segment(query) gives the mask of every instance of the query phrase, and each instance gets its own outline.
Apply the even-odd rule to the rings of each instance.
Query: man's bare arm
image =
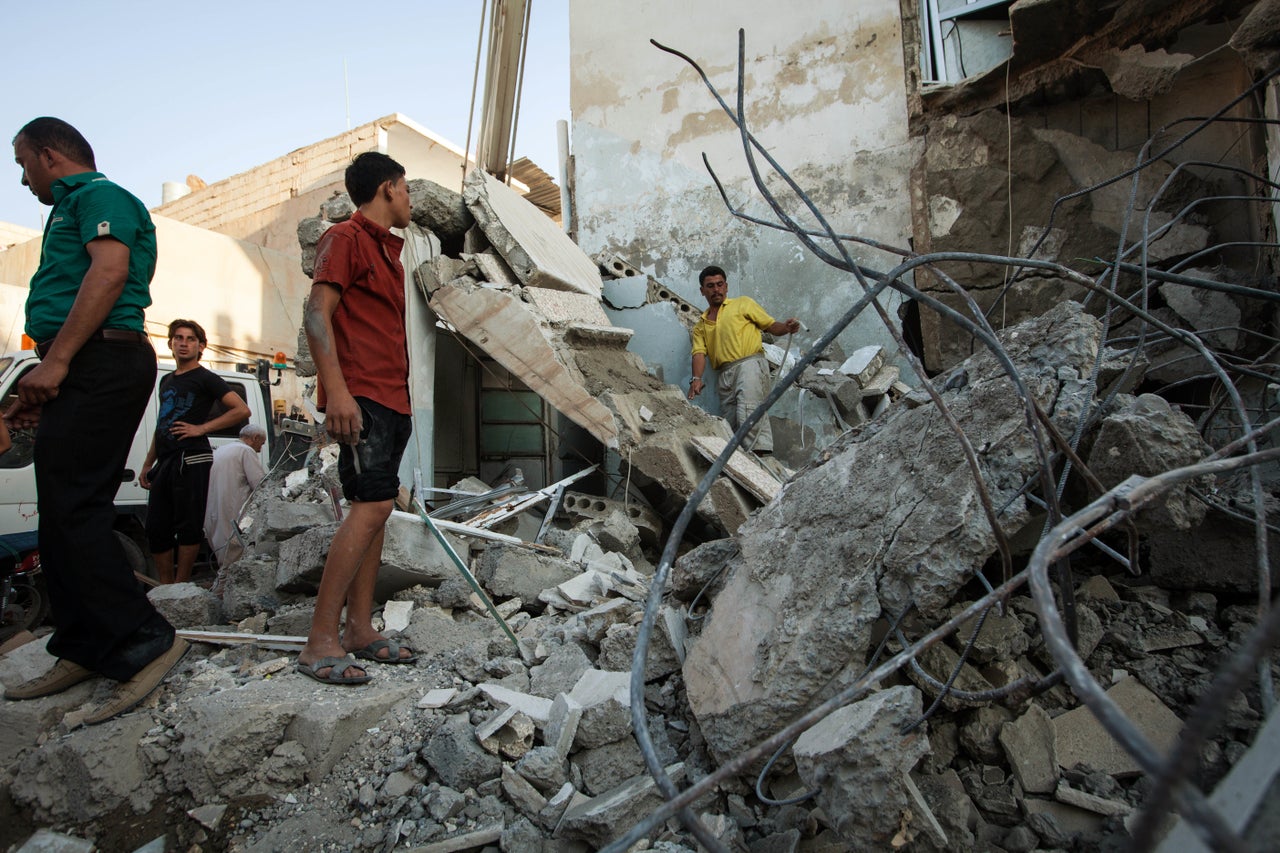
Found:
[[[354,444],[358,442],[362,426],[362,416],[358,405],[349,391],[336,353],[332,317],[341,299],[341,290],[334,285],[318,282],[313,284],[304,315],[304,325],[312,359],[316,365],[318,377],[324,389],[326,398],[325,427],[330,436],[341,443]]]
[[[95,331],[101,327],[124,290],[128,275],[130,249],[115,238],[103,237],[91,241],[85,246],[90,258],[90,266],[83,279],[72,307],[62,327],[39,365],[27,373],[18,383],[19,400],[27,407],[38,406],[55,398],[66,375],[71,360]]]
[[[221,415],[201,424],[193,424],[183,421],[177,421],[170,427],[170,434],[179,439],[203,436],[248,420],[251,412],[244,400],[233,391],[228,391],[220,400],[225,410]]]

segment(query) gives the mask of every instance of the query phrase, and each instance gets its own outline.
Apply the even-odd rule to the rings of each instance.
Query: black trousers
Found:
[[[47,645],[49,652],[117,680],[126,680],[173,645],[174,629],[153,607],[139,584],[113,531],[115,516],[114,500],[128,452],[154,386],[157,368],[155,354],[149,343],[89,340],[73,359],[57,397],[43,406],[34,445],[39,517],[39,546],[51,602],[55,630]]]

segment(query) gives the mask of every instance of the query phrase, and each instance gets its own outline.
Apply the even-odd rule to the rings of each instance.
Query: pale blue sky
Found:
[[[397,111],[460,146],[464,144],[482,5],[480,0],[422,0],[399,4],[322,0],[221,0],[199,3],[182,0],[124,0],[112,4],[72,0],[54,5],[5,3],[6,94],[0,102],[0,127],[8,169],[0,167],[0,220],[38,229],[45,210],[21,183],[9,140],[25,122],[39,115],[54,115],[75,124],[93,145],[99,169],[153,207],[160,203],[162,183],[195,174],[210,184],[347,129],[347,106],[343,67],[346,59],[351,127]],[[532,20],[516,149],[558,178],[555,122],[569,117],[568,0],[532,0]]]

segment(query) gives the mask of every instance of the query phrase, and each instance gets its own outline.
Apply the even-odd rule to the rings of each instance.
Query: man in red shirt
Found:
[[[350,219],[327,230],[319,243],[304,325],[319,380],[326,432],[340,444],[339,477],[350,508],[333,539],[324,568],[308,639],[298,657],[296,670],[324,684],[358,684],[371,680],[356,658],[387,663],[415,663],[416,657],[410,648],[376,633],[371,622],[374,586],[381,559],[385,525],[399,487],[398,469],[411,429],[405,313],[404,271],[399,258],[404,241],[389,230],[409,225],[411,208],[404,167],[383,153],[369,152],[357,156],[345,172],[346,189],[358,210]],[[347,621],[340,635],[339,624],[344,603]]]

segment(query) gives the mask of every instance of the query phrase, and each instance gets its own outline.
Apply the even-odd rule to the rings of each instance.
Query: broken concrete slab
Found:
[[[884,352],[883,347],[876,345],[869,345],[860,348],[853,353],[837,368],[838,372],[853,378],[862,386],[868,383],[878,373],[884,365]]]
[[[147,597],[166,620],[176,628],[186,628],[216,625],[222,623],[222,603],[219,597],[207,590],[193,583],[175,583],[158,586],[148,591]]]
[[[557,831],[557,837],[582,840],[597,847],[602,847],[663,803],[664,799],[652,777],[647,774],[641,774],[606,792],[588,800],[572,805],[565,811]],[[677,785],[685,779],[685,767],[681,762],[664,768],[664,772]]]
[[[775,497],[781,486],[778,479],[747,454],[740,449],[736,449],[723,468],[725,473],[762,503],[767,503]],[[694,436],[690,441],[693,447],[709,462],[714,462],[724,450],[728,443],[725,439],[714,436]]]
[[[1067,770],[1081,764],[1116,777],[1126,777],[1140,774],[1143,770],[1136,760],[1116,742],[1087,707],[1081,706],[1055,718],[1053,724],[1058,764]],[[1123,678],[1106,693],[1116,703],[1159,753],[1167,753],[1176,743],[1183,723],[1163,702],[1135,678]]]
[[[659,542],[663,528],[661,519],[653,510],[634,501],[624,502],[580,492],[565,491],[561,508],[572,516],[597,519],[604,521],[609,519],[616,513],[621,513],[639,532],[645,544],[652,546]],[[611,550],[627,553],[625,548],[609,546]]]
[[[452,284],[434,291],[429,301],[430,307],[465,336],[513,373],[554,408],[582,427],[607,446],[617,446],[617,428],[612,413],[592,395],[570,369],[557,358],[557,351],[551,346],[538,321],[522,302],[509,294],[480,287],[465,287]]]
[[[922,819],[913,810],[913,801],[903,783],[907,773],[930,748],[921,728],[904,735],[901,729],[918,719],[921,712],[921,694],[914,688],[899,685],[840,708],[802,733],[791,749],[803,782],[819,790],[816,799],[833,828],[853,849],[887,849],[891,840],[905,827]]]
[[[824,463],[802,472],[789,482],[783,499],[760,509],[739,531],[741,550],[683,666],[690,704],[713,754],[723,760],[755,744],[828,692],[856,676],[867,653],[875,620],[914,607],[928,618],[941,614],[956,592],[995,550],[995,539],[951,430],[932,407],[892,410],[874,429],[851,433],[826,450]],[[995,359],[983,352],[965,361],[969,384],[949,394],[951,411],[976,447],[984,447],[985,484],[996,506],[1010,507],[1000,521],[1010,535],[1032,517],[1018,491],[1036,466],[1024,408]],[[1061,367],[1087,376],[1098,350],[1101,326],[1075,303],[1066,303],[1000,334],[1031,394],[1066,427],[1089,401],[1085,389],[1060,377]],[[844,566],[839,574],[797,567]]]
[[[588,749],[604,745],[628,736],[632,730],[630,710],[630,672],[611,672],[593,669],[583,674],[568,696],[583,708],[574,742],[576,748]]]
[[[149,714],[130,714],[97,726],[82,728],[63,738],[52,739],[26,754],[17,766],[10,790],[13,801],[33,819],[51,823],[82,823],[101,818],[123,806],[141,814],[148,811],[161,793],[137,744],[153,724]]]
[[[475,169],[465,177],[463,196],[467,205],[486,237],[524,284],[534,287],[581,292],[599,300],[603,284],[596,264],[548,217],[506,185],[481,169]]]
[[[1004,725],[999,734],[999,741],[1014,775],[1024,790],[1031,793],[1050,793],[1056,789],[1059,770],[1053,722],[1046,711],[1038,705],[1032,704],[1021,717]]]
[[[499,599],[513,597],[518,597],[527,601],[535,601],[543,589],[557,586],[578,574],[578,569],[566,560],[524,548],[499,544],[494,544],[487,547],[481,554],[474,573],[476,578],[492,596]]]

